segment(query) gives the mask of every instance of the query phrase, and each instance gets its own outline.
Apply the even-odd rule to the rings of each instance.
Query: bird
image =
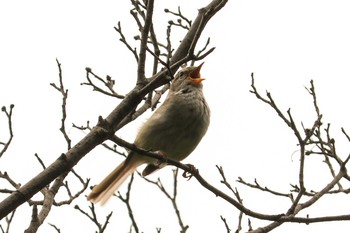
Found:
[[[145,122],[138,131],[134,143],[137,147],[145,150],[156,151],[168,158],[178,161],[185,159],[188,155],[192,153],[206,133],[210,122],[210,110],[205,98],[202,90],[203,86],[202,81],[205,79],[201,77],[200,71],[203,63],[198,66],[192,66],[183,68],[177,72],[172,81],[166,98],[164,101]],[[98,185],[94,186],[87,199],[93,203],[105,204],[121,185],[140,165],[147,164],[142,173],[142,176],[147,176],[167,165],[156,159],[139,154],[133,151],[129,151],[127,158],[122,162],[105,178]]]

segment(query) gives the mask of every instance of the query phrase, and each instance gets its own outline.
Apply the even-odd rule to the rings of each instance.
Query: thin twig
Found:
[[[154,5],[154,0],[148,0],[147,3],[147,8],[145,22],[142,29],[141,36],[140,48],[138,65],[137,72],[137,83],[144,83],[146,79],[145,74],[145,66],[146,58],[147,44],[148,36],[152,25],[153,9]]]
[[[55,225],[51,223],[48,223],[48,225],[49,225],[55,229],[57,233],[61,233],[60,227],[59,229],[56,225]]]
[[[123,99],[126,97],[123,95],[119,94],[114,90],[115,80],[114,80],[109,76],[107,75],[105,80],[93,72],[91,68],[87,67],[86,70],[86,76],[87,82],[84,82],[80,84],[83,85],[91,86],[93,87],[93,91],[96,91],[108,96],[114,97],[118,99]],[[94,83],[90,77],[91,74],[96,80],[97,80],[107,87],[108,91],[104,90]]]
[[[180,228],[180,232],[183,233],[184,233],[188,230],[189,226],[184,224],[180,213],[180,210],[177,203],[178,183],[178,168],[174,169],[173,170],[173,191],[172,195],[166,190],[161,181],[158,177],[158,179],[156,182],[148,179],[149,178],[143,177],[143,179],[152,184],[153,184],[159,188],[160,190],[171,202],[175,211]]]
[[[122,31],[121,24],[122,23],[118,22],[118,26],[113,28],[119,33],[120,37],[120,39],[119,39],[129,50],[130,51],[131,51],[134,56],[136,61],[137,61],[138,63],[139,59],[136,48],[132,48],[130,44],[127,41]]]
[[[231,232],[231,230],[228,225],[226,219],[227,218],[225,218],[221,215],[220,217],[224,224],[226,229],[226,232],[229,233]]]
[[[109,223],[109,221],[113,213],[114,212],[110,212],[105,218],[105,222],[104,220],[103,224],[99,222],[98,218],[97,220],[97,215],[95,209],[95,207],[93,203],[91,203],[90,207],[89,205],[90,214],[83,210],[77,205],[76,205],[73,207],[89,219],[94,223],[98,230],[98,233],[103,233],[106,229]]]
[[[139,233],[139,228],[138,226],[131,206],[130,199],[131,190],[134,179],[134,174],[132,174],[128,184],[127,191],[124,198],[119,191],[117,195],[117,196],[126,206],[128,211],[129,217],[132,223],[132,227],[133,227],[136,233]]]
[[[0,140],[0,145],[3,145],[3,147],[0,151],[0,159],[2,156],[7,150],[11,143],[14,136],[12,125],[12,115],[14,106],[12,103],[10,106],[9,112],[5,106],[4,105],[1,109],[1,111],[4,112],[7,118],[8,122],[9,137],[7,141],[8,142],[1,142]]]

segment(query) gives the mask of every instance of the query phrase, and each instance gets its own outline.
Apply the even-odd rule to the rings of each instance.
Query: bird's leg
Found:
[[[188,178],[189,181],[192,177],[194,175],[198,173],[198,170],[194,165],[190,164],[185,164],[189,167],[190,171],[188,172],[189,171],[184,171],[182,175],[184,178]]]
[[[161,159],[157,159],[154,163],[149,163],[145,168],[142,173],[143,176],[146,176],[163,167],[167,165],[166,164],[165,162],[160,160]],[[155,151],[155,153],[156,153],[166,160],[166,154],[162,151]]]

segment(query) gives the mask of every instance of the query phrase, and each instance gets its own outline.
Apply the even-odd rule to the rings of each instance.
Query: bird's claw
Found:
[[[189,167],[190,171],[184,171],[182,175],[183,177],[188,179],[189,180],[191,179],[193,175],[195,175],[198,171],[198,170],[194,165],[190,164],[185,164]]]

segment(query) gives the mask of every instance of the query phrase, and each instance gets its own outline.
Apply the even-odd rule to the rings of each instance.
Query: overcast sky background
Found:
[[[318,95],[319,105],[324,116],[323,123],[332,123],[332,132],[338,145],[338,152],[344,159],[349,152],[349,144],[340,132],[340,126],[350,133],[348,102],[349,96],[350,58],[349,1],[331,1],[231,0],[207,25],[198,48],[204,45],[207,37],[211,37],[211,45],[217,48],[205,61],[201,74],[205,78],[204,91],[212,112],[212,121],[208,133],[196,150],[185,162],[194,164],[205,178],[217,187],[228,192],[220,183],[220,177],[214,165],[222,165],[229,180],[239,189],[245,205],[252,210],[272,214],[284,212],[290,204],[289,200],[281,199],[243,187],[234,181],[240,176],[252,183],[256,177],[260,183],[281,192],[288,192],[291,183],[297,183],[298,152],[297,142],[292,133],[269,107],[250,94],[250,74],[254,72],[256,85],[263,95],[268,89],[282,110],[291,108],[295,121],[310,126],[315,119],[311,98],[305,89],[313,78]],[[80,85],[85,79],[85,67],[91,67],[94,72],[102,77],[109,75],[115,80],[118,93],[125,94],[134,86],[136,75],[136,63],[131,53],[118,41],[119,36],[113,28],[120,21],[128,40],[136,47],[133,36],[137,34],[137,28],[129,12],[131,7],[128,1],[0,1],[0,106],[15,104],[13,120],[15,138],[9,150],[1,159],[0,170],[7,171],[14,180],[24,184],[42,169],[33,156],[37,152],[48,165],[67,149],[59,130],[61,115],[61,95],[48,84],[58,81],[56,57],[62,65],[65,87],[69,89],[67,130],[75,143],[85,135],[70,126],[72,122],[81,126],[88,120],[94,125],[99,115],[105,116],[118,104],[116,100],[91,91],[89,87]],[[179,202],[185,223],[190,225],[189,232],[226,232],[219,215],[226,217],[232,230],[236,229],[238,211],[201,187],[195,179],[188,181],[181,178],[179,182]],[[163,232],[178,232],[176,221],[169,202],[153,187],[143,182],[136,182],[133,201],[139,226],[144,232],[155,232],[155,227],[161,227]],[[75,169],[84,177],[91,178],[91,184],[96,184],[120,162],[121,158],[101,148],[97,148],[83,159]],[[55,224],[64,232],[94,232],[95,228],[89,221],[70,206],[55,208],[39,232],[55,232],[47,223]],[[191,19],[195,18],[198,9],[210,1],[168,1],[155,1],[155,29],[164,42],[167,21],[175,18],[164,13],[164,7],[174,10],[180,5],[183,13]],[[347,196],[342,195],[333,203],[331,197],[323,198],[316,206],[299,215],[315,217],[324,214],[347,214],[350,206]],[[104,214],[114,211],[108,232],[128,232],[129,226],[124,205],[115,198],[106,207],[98,209],[102,221]],[[323,175],[326,170],[321,159],[310,159],[307,164],[306,183],[308,188],[318,190],[330,181],[329,174]],[[319,224],[285,224],[273,232],[325,232],[350,228],[350,222]],[[22,232],[29,224],[30,208],[20,207],[12,232]],[[128,141],[132,142],[137,129],[149,113],[116,133]],[[171,187],[171,166],[153,175],[155,180],[159,175],[167,186]],[[0,140],[6,138],[7,123],[4,114],[0,114]],[[74,202],[87,210],[87,203],[83,196]],[[185,31],[178,30],[173,42],[175,46]],[[253,219],[253,228],[267,224]],[[248,226],[245,218],[243,226]]]

